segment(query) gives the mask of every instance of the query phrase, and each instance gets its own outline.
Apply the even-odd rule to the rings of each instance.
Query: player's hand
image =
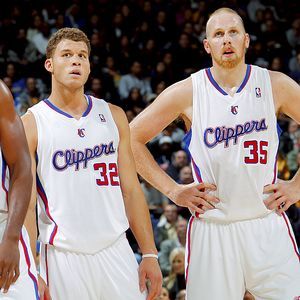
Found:
[[[160,295],[162,284],[162,276],[158,261],[156,258],[144,258],[140,264],[139,269],[139,284],[141,292],[144,292],[146,289],[146,280],[149,280],[148,293],[147,300],[153,300]]]
[[[40,300],[50,300],[52,299],[50,295],[49,289],[47,285],[40,275],[38,275],[38,287],[40,298]]]
[[[0,243],[0,288],[5,294],[9,289],[10,285],[15,282],[18,278],[20,273],[19,270],[19,262],[20,258],[19,247],[19,241],[2,241],[2,243]]]
[[[300,200],[300,188],[296,182],[292,180],[286,181],[281,180],[275,184],[271,184],[264,187],[264,194],[270,194],[268,198],[264,200],[266,207],[271,210],[276,210],[277,214],[281,214],[289,208],[293,204]]]
[[[194,183],[186,185],[178,185],[178,188],[174,191],[172,196],[171,194],[171,200],[179,206],[185,207],[189,208],[192,212],[196,212],[202,215],[205,211],[210,210],[215,208],[215,204],[219,203],[220,201],[218,198],[209,193],[211,191],[215,191],[217,187],[213,184],[205,183]]]

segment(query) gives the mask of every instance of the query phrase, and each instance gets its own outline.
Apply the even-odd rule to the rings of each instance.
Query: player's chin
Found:
[[[65,86],[69,88],[70,89],[77,89],[82,87],[85,83],[85,81],[81,78],[79,79],[70,79],[65,82]]]

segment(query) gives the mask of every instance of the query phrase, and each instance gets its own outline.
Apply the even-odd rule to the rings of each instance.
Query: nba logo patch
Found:
[[[235,115],[238,113],[238,106],[237,105],[235,106],[231,106],[231,113]]]
[[[255,90],[256,96],[257,98],[261,98],[261,89],[258,87],[256,87]]]
[[[106,120],[103,114],[99,114],[99,119],[100,117],[101,122],[106,122]]]

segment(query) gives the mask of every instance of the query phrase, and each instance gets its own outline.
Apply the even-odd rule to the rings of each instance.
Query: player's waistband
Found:
[[[225,214],[223,217],[217,216],[207,216],[204,214],[198,214],[192,213],[192,215],[194,218],[196,220],[213,223],[220,224],[228,224],[246,221],[249,221],[258,219],[262,219],[270,215],[271,214],[275,214],[275,212],[270,210],[268,210],[258,215],[252,216],[245,216],[227,217]]]

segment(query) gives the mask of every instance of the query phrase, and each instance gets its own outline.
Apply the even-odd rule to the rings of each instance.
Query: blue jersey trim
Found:
[[[68,118],[74,118],[74,117],[67,113],[63,111],[52,103],[49,99],[45,99],[44,102],[52,109],[62,115],[63,115]],[[89,95],[85,95],[85,96],[87,99],[88,104],[87,108],[83,114],[82,117],[86,117],[88,115],[92,108],[92,100],[90,96]]]
[[[222,89],[219,85],[215,80],[212,75],[211,70],[210,68],[206,68],[205,71],[209,80],[212,84],[220,93],[224,95],[228,95],[228,93]],[[236,93],[240,93],[246,85],[250,77],[251,73],[251,69],[252,69],[251,65],[247,65],[246,73],[242,83],[241,84]]]

